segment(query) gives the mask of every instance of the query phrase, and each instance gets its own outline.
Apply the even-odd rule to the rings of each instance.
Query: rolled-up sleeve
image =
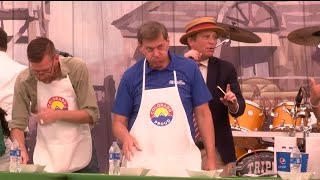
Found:
[[[93,125],[94,123],[95,125],[100,117],[99,110],[93,86],[90,79],[88,70],[86,65],[85,62],[81,61],[77,61],[76,67],[71,67],[73,68],[77,68],[75,72],[70,74],[70,79],[75,81],[73,83],[78,102],[79,108],[81,110],[85,110],[91,117],[93,121]]]
[[[12,110],[12,120],[8,122],[9,129],[18,128],[24,131],[28,125],[30,106],[30,99],[28,93],[27,87],[25,82],[26,78],[26,72],[22,71],[18,76],[15,82],[14,88],[14,92]]]

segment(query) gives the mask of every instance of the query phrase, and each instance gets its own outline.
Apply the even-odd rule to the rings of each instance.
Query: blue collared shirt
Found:
[[[148,63],[146,63],[146,90],[151,89],[170,87],[174,86],[174,78],[173,71],[176,70],[177,78],[178,89],[182,103],[188,119],[191,132],[194,138],[193,115],[192,117],[193,108],[208,102],[212,99],[212,97],[206,85],[197,65],[193,60],[174,55],[173,53],[169,52],[170,62],[168,66],[162,70],[151,69]],[[118,87],[115,101],[112,112],[129,118],[128,127],[129,131],[131,129],[139,111],[142,94],[143,66],[144,60],[140,60],[133,66],[126,71],[123,76]]]

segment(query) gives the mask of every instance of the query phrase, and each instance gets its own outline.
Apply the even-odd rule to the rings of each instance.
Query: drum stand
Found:
[[[308,120],[310,117],[311,116],[310,113],[305,105],[301,105],[299,110],[298,111],[296,105],[295,107],[291,109],[291,114],[294,121],[294,124],[292,128],[289,128],[289,135],[290,137],[294,137],[296,133],[296,128],[297,118],[301,118],[302,119],[300,127],[300,131],[303,132],[302,145],[301,149],[303,153],[304,151],[305,153],[306,137],[308,137],[310,132],[311,132],[312,128],[312,126],[309,127],[307,124],[308,124]],[[305,125],[306,123],[306,127]]]
[[[236,117],[234,117],[233,124],[232,123],[231,128],[238,130],[241,130],[240,126]]]

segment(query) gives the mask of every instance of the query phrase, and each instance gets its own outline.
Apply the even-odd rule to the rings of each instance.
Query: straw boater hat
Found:
[[[224,35],[227,32],[222,28],[217,26],[216,24],[216,20],[212,17],[202,17],[190,21],[185,27],[186,32],[180,39],[180,43],[183,44],[187,45],[187,38],[190,37],[190,36],[202,31],[206,31],[211,30],[216,32],[219,37]]]

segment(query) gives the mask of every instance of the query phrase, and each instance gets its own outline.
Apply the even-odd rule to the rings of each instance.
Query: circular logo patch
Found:
[[[279,160],[281,164],[285,164],[286,161],[285,158],[280,158]]]
[[[55,110],[68,110],[68,103],[63,97],[57,96],[53,96],[55,97],[52,97],[48,100],[47,107],[52,109]]]
[[[168,104],[164,103],[157,103],[151,108],[150,113],[150,118],[153,123],[158,126],[165,126],[169,124],[172,121],[173,117],[173,113],[172,109]]]

